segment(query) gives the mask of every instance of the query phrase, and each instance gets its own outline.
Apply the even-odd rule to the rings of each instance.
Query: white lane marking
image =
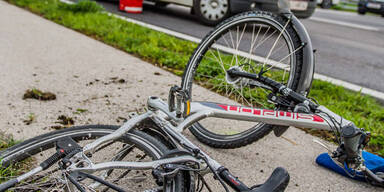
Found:
[[[73,4],[76,3],[68,0],[67,0],[60,0],[61,2],[69,4]]]
[[[315,13],[316,15],[316,12],[330,14],[342,15],[355,16],[359,16],[357,12],[352,13],[354,12],[339,11],[330,9],[320,9],[316,8]]]
[[[341,86],[350,90],[357,91],[357,92],[361,91],[361,93],[374,97],[381,100],[384,100],[384,93],[371,89],[367,88],[351,83],[341,80],[330,77],[316,73],[315,73],[313,78],[329,82],[335,85]],[[107,14],[126,21],[155,30],[161,32],[165,33],[169,35],[174,36],[178,38],[198,43],[202,40],[201,39],[182,33],[174,31],[161,27],[146,23],[129,18],[107,12]],[[72,4],[73,2],[66,0],[59,0],[65,3],[69,3]],[[262,60],[262,58],[258,58],[258,56],[253,56],[252,58],[256,60]],[[286,67],[284,66],[277,66],[280,67]]]
[[[309,20],[321,22],[333,24],[349,27],[353,28],[366,30],[373,31],[380,31],[380,29],[378,28],[365,25],[358,24],[347,22],[334,20],[322,18],[312,16],[314,17],[309,18]]]
[[[341,86],[348,89],[353,91],[360,92],[363,94],[369,95],[378,99],[383,100],[384,100],[384,93],[371,89],[364,87],[351,83],[341,80],[330,77],[316,73],[314,75],[315,80],[316,79],[326,81],[331,83],[335,85]]]

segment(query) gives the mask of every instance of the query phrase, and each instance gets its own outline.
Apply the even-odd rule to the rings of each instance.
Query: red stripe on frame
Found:
[[[254,108],[253,114],[256,115],[261,115],[261,110],[255,109]]]
[[[230,106],[229,109],[231,111],[237,111],[237,106]]]
[[[242,111],[245,112],[251,113],[252,111],[252,109],[243,108]]]
[[[217,105],[219,106],[225,110],[227,111],[228,110],[228,106],[227,105],[223,105],[219,104]]]
[[[320,116],[314,115],[313,116],[313,121],[318,122],[324,122],[324,121]]]

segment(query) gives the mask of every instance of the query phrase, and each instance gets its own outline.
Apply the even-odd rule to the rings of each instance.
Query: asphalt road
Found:
[[[381,80],[384,76],[384,63],[383,59],[384,53],[384,18],[368,15],[363,16],[352,13],[348,13],[318,9],[311,18],[302,20],[304,24],[309,32],[313,42],[313,47],[317,50],[316,57],[316,72],[331,77],[339,79],[365,87],[384,92],[384,85]],[[108,11],[144,22],[155,25],[200,38],[204,37],[212,28],[201,24],[194,16],[190,14],[190,9],[183,7],[174,5],[170,5],[165,8],[161,8],[150,5],[145,5],[143,14],[130,14],[118,11],[118,1],[107,1],[99,1]]]

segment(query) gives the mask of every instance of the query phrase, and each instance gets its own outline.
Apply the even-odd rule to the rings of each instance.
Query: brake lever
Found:
[[[365,177],[372,180],[375,183],[369,182],[372,183],[374,185],[384,186],[384,179],[381,178],[374,173],[364,166],[361,167],[363,174],[364,172]]]

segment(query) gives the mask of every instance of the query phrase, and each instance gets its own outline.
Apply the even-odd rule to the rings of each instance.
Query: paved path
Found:
[[[76,125],[89,124],[117,124],[117,117],[126,117],[128,112],[141,108],[145,103],[146,98],[151,95],[159,95],[165,98],[170,85],[180,83],[180,78],[130,55],[92,39],[1,1],[0,2],[0,126],[0,130],[12,134],[18,139],[25,139],[53,130],[49,127],[53,125],[58,116],[62,114],[74,117]],[[314,162],[315,157],[325,151],[312,142],[313,137],[291,127],[284,136],[287,139],[279,138],[270,135],[258,142],[243,148],[234,150],[219,150],[201,146],[205,151],[224,165],[241,178],[246,184],[250,185],[263,182],[276,166],[286,167],[291,175],[291,181],[287,191],[381,191],[364,183],[352,181],[319,167]],[[25,89],[36,88],[57,93],[57,100],[45,102],[21,99]],[[30,113],[34,113],[37,120],[30,125],[26,125],[22,122]],[[111,83],[106,85],[102,82],[110,82],[113,77],[124,78],[126,83]],[[74,114],[78,107],[89,111],[81,114]],[[226,99],[212,93],[209,97],[221,100]],[[217,185],[213,184],[215,191],[223,191]],[[187,132],[186,133],[195,143],[199,143]],[[200,89],[200,94],[204,93],[205,89]],[[210,183],[215,183],[212,179],[208,179]],[[239,127],[245,126],[239,123]]]

